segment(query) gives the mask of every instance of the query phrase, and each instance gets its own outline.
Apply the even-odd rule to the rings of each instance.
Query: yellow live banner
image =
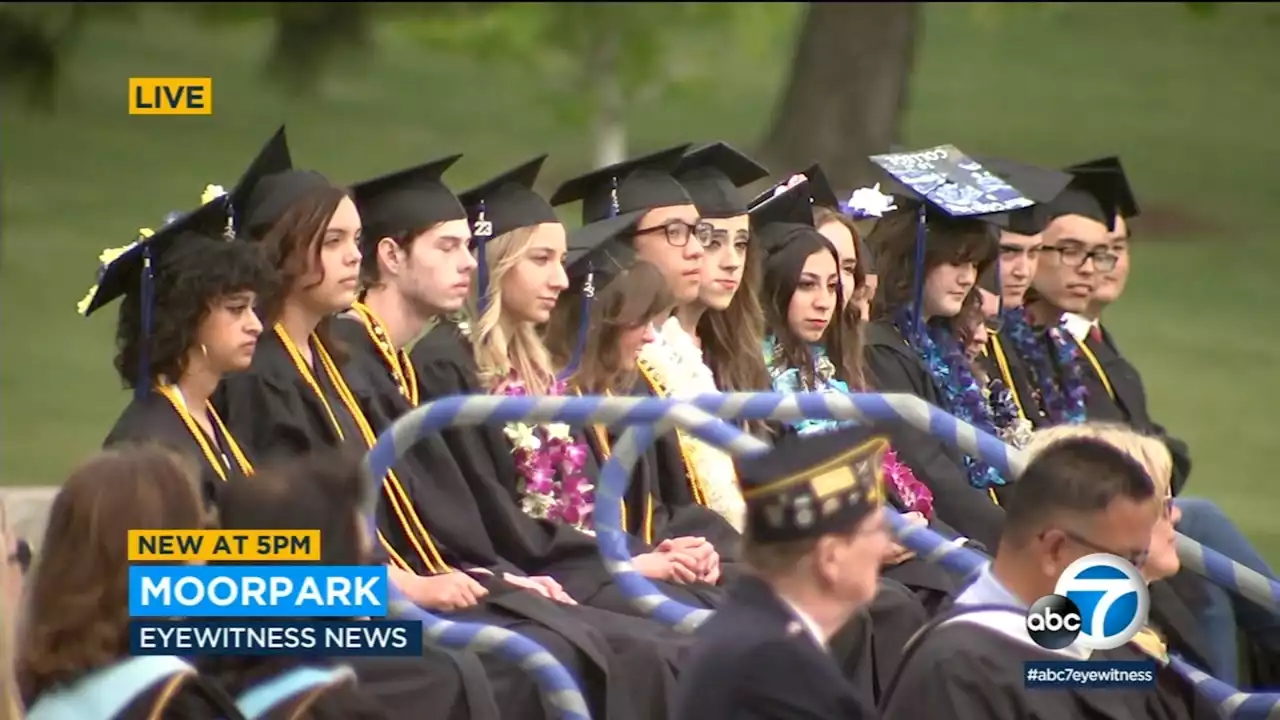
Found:
[[[213,115],[213,89],[212,78],[164,77],[130,77],[128,83],[128,111],[130,115]]]
[[[164,530],[128,530],[128,561],[133,562],[174,562],[207,561],[248,562],[320,561],[320,530],[286,531],[258,530],[238,531],[220,530],[181,531]]]

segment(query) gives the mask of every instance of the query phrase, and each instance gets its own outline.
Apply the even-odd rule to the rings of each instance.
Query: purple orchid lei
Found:
[[[928,324],[923,332],[915,331],[914,312],[908,307],[900,311],[895,319],[896,326],[925,363],[933,383],[938,390],[943,408],[958,418],[987,433],[997,435],[990,406],[962,351],[959,342],[943,324]],[[966,455],[964,461],[971,486],[981,489],[1005,485],[1007,481],[993,466]]]
[[[569,427],[561,423],[530,425],[523,423],[510,423],[503,430],[513,445],[513,457],[522,480],[521,495],[522,509],[532,517],[566,523],[586,532],[593,532],[594,487],[584,470],[589,451],[585,444],[574,437]],[[528,395],[527,386],[512,373],[497,389],[497,394],[519,397]],[[557,381],[549,391],[550,395],[565,395],[565,382]]]
[[[1027,364],[1040,395],[1041,408],[1046,414],[1052,424],[1078,424],[1086,419],[1087,389],[1083,381],[1078,350],[1074,344],[1065,338],[1063,327],[1051,327],[1047,331],[1055,355],[1051,360],[1036,328],[1032,326],[1025,308],[1018,307],[1005,310],[1002,334],[1010,339],[1014,350]],[[1062,373],[1055,372],[1055,367],[1063,369]]]

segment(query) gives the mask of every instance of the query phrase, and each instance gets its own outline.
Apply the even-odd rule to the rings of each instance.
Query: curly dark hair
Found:
[[[806,383],[813,383],[813,357],[808,345],[792,331],[788,318],[789,307],[798,285],[804,265],[810,256],[820,252],[828,252],[839,266],[838,253],[830,241],[815,230],[794,236],[783,250],[769,257],[764,264],[762,294],[767,325],[778,341],[784,360],[788,367],[799,368]],[[822,338],[828,357],[836,368],[838,377],[856,390],[865,387],[858,314],[843,313],[843,288],[837,284],[836,308],[831,323]]]
[[[184,374],[189,351],[196,342],[196,333],[218,299],[240,292],[251,291],[261,296],[269,294],[274,286],[275,274],[257,246],[242,242],[229,242],[191,233],[175,239],[173,246],[158,259],[154,274],[154,297],[152,326],[148,342],[148,368],[146,377],[138,377],[142,340],[141,304],[132,296],[124,298],[120,306],[116,332],[117,348],[115,367],[126,388],[149,384],[162,376],[175,383]]]
[[[915,264],[915,244],[918,214],[914,209],[904,208],[887,215],[878,222],[866,241],[876,251],[880,282],[873,305],[874,313],[878,318],[892,318],[897,311],[914,300]],[[974,263],[980,273],[996,260],[998,252],[997,232],[994,227],[976,220],[931,220],[927,223],[924,268],[924,276],[940,265]]]

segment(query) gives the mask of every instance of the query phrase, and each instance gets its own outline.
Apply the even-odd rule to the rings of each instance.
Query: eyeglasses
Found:
[[[1084,247],[1073,245],[1065,247],[1045,246],[1041,249],[1047,252],[1054,252],[1058,253],[1063,263],[1077,267],[1082,267],[1089,259],[1093,259],[1095,267],[1098,271],[1107,272],[1114,270],[1119,258],[1110,252],[1108,246],[1086,251]]]
[[[1068,539],[1095,552],[1113,555],[1125,560],[1136,568],[1142,568],[1147,560],[1149,553],[1149,547],[1141,550],[1120,552],[1100,545],[1071,530],[1063,528],[1058,528]]]
[[[674,247],[684,247],[688,245],[690,238],[696,237],[704,248],[712,241],[713,229],[712,224],[701,222],[692,224],[683,221],[673,220],[663,225],[642,229],[637,229],[634,234],[638,236],[653,233],[664,233],[668,244]]]

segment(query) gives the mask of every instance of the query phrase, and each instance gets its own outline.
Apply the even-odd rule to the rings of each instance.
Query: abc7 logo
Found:
[[[1110,650],[1123,646],[1137,634],[1146,623],[1149,601],[1146,584],[1137,569],[1123,559],[1108,554],[1094,554],[1077,560],[1066,569],[1055,586],[1055,594],[1041,597],[1027,611],[1026,628],[1031,639],[1045,649],[1058,650],[1074,644],[1090,650]]]

